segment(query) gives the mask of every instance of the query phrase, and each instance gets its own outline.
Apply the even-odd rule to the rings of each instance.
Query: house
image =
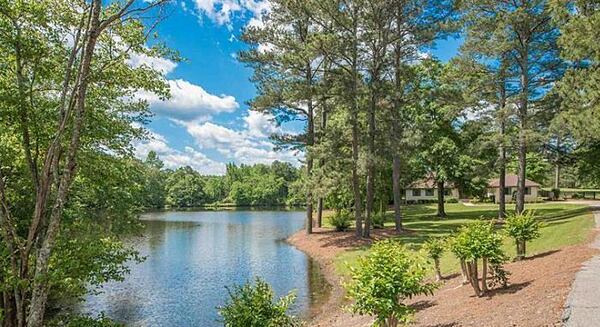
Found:
[[[518,176],[513,174],[509,174],[505,176],[505,188],[503,193],[505,197],[505,202],[514,202],[516,197],[518,180]],[[525,202],[533,202],[537,201],[540,188],[540,184],[530,180],[526,179],[525,184]],[[488,183],[488,196],[494,198],[495,203],[499,203],[500,195],[499,178],[493,179]]]
[[[407,203],[425,202],[436,201],[438,198],[438,191],[436,182],[432,178],[426,179],[415,182],[405,189],[405,199]],[[446,199],[450,198],[459,199],[459,192],[457,188],[450,182],[446,182],[444,189],[444,195]]]

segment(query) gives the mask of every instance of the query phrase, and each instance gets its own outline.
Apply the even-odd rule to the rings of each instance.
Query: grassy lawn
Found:
[[[584,205],[552,203],[541,203],[537,204],[528,204],[526,209],[533,209],[544,222],[544,226],[541,231],[541,237],[528,244],[527,252],[528,256],[558,249],[570,245],[578,244],[587,240],[590,231],[594,225],[592,215]],[[484,218],[495,218],[497,214],[497,206],[492,204],[484,204],[472,206],[465,206],[461,204],[446,204],[447,219],[441,220],[435,216],[436,212],[436,204],[429,205],[412,205],[403,207],[404,220],[403,225],[409,232],[397,237],[404,243],[415,250],[419,248],[426,239],[430,237],[449,235],[463,225],[477,219]],[[335,263],[338,273],[344,275],[348,272],[347,265],[353,265],[358,257],[368,252],[367,247],[345,252],[337,257]],[[447,274],[459,271],[459,263],[451,253],[446,253],[441,261],[442,272]],[[506,239],[504,247],[506,252],[509,256],[514,257],[516,253],[513,243],[510,239]],[[392,213],[388,211],[389,220],[392,221]],[[389,222],[385,224],[393,227],[393,222]]]

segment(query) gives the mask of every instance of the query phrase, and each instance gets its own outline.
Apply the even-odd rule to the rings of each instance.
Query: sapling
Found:
[[[451,250],[464,264],[464,272],[469,282],[473,288],[476,296],[482,296],[487,292],[488,288],[487,280],[488,274],[488,264],[492,263],[495,270],[500,269],[505,257],[502,248],[502,238],[500,234],[495,231],[494,226],[492,222],[477,221],[461,228],[457,234],[453,237],[451,244]],[[482,262],[481,285],[479,275],[479,259]]]
[[[445,250],[447,243],[443,238],[430,238],[424,243],[423,248],[427,254],[429,258],[434,261],[434,266],[436,281],[440,281],[443,278],[441,274],[440,264],[440,260]]]
[[[506,234],[514,239],[516,246],[516,251],[517,253],[516,260],[521,260],[525,258],[526,254],[526,243],[539,237],[540,235],[541,222],[535,217],[535,211],[529,210],[519,214],[512,214],[506,219],[505,226],[505,230]]]

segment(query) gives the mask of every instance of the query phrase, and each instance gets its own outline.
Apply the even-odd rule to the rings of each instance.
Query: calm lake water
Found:
[[[131,273],[124,282],[105,284],[100,295],[89,295],[82,307],[82,311],[95,315],[103,312],[109,317],[131,326],[220,326],[216,307],[224,304],[227,298],[226,286],[243,283],[256,277],[261,277],[271,284],[279,296],[296,289],[297,299],[292,311],[297,315],[308,318],[311,309],[319,305],[326,296],[328,285],[320,273],[318,265],[302,252],[283,241],[290,235],[303,227],[304,213],[295,211],[198,211],[193,212],[167,212],[147,214],[143,218],[145,229],[143,237],[129,240],[146,259],[142,264],[131,264]]]

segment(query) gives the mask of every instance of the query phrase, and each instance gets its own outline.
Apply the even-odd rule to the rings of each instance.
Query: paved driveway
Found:
[[[571,327],[583,327],[600,326],[600,255],[596,255],[582,266],[582,269],[576,274],[571,291],[567,300],[565,310],[563,317],[564,326]],[[595,208],[594,216],[596,224],[596,228],[600,228],[600,201],[594,201],[589,205]],[[600,236],[599,234],[591,246],[600,250]],[[581,204],[581,201],[576,202]]]

